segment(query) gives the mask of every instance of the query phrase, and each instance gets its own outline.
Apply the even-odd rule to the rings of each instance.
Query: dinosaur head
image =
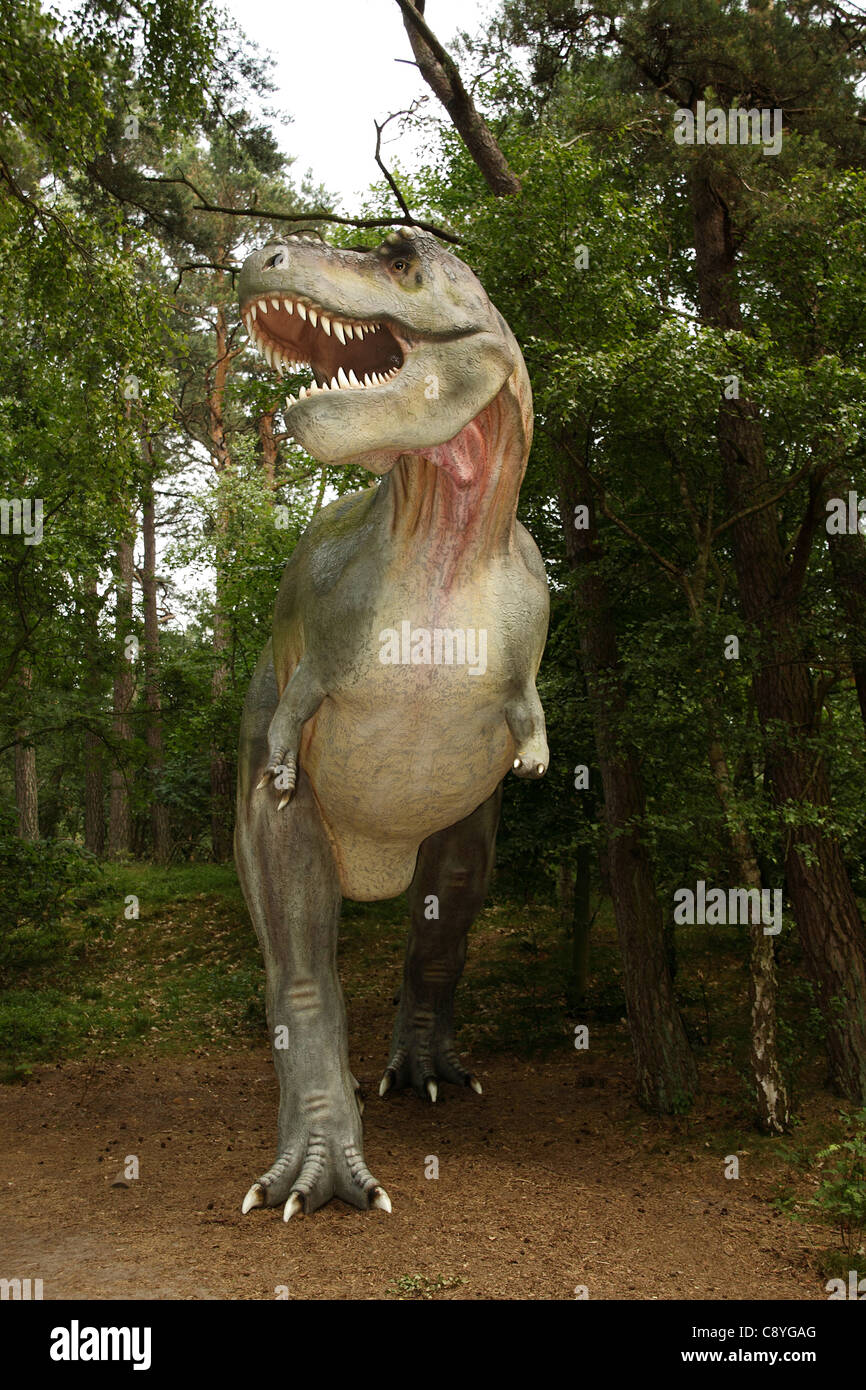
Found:
[[[276,238],[247,258],[240,274],[239,293],[242,318],[252,338],[274,369],[308,363],[315,380],[290,399],[286,420],[288,431],[314,458],[327,463],[357,463],[375,473],[386,473],[402,454],[429,449],[451,440],[493,400],[516,367],[517,345],[472,271],[428,234],[412,227],[389,233],[375,250],[341,250],[309,237]]]

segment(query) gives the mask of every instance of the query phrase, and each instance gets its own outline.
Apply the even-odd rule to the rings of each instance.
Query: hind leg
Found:
[[[274,1164],[250,1189],[242,1209],[285,1203],[284,1220],[299,1211],[312,1212],[335,1195],[358,1207],[378,1206],[390,1211],[390,1201],[364,1164],[360,1111],[349,1066],[345,1009],[335,963],[341,892],[331,850],[308,779],[301,773],[290,808],[280,814],[273,796],[255,790],[268,760],[268,728],[279,698],[269,647],[258,664],[244,708],[238,766],[238,805],[235,850],[239,876],[264,957],[268,1023],[280,1089],[277,1154]]]
[[[480,1083],[464,1069],[454,1049],[453,1016],[455,990],[464,967],[468,931],[485,898],[493,866],[502,791],[501,786],[466,819],[428,838],[421,846],[410,892],[411,920],[399,1005],[392,1041],[390,1059],[380,1085],[381,1096],[391,1089],[412,1086],[435,1102],[440,1079],[481,1090]]]

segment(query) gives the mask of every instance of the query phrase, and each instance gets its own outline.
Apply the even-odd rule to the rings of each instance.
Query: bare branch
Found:
[[[180,185],[189,188],[199,200],[194,209],[228,216],[253,218],[260,221],[301,223],[324,222],[361,228],[390,227],[402,225],[406,220],[404,213],[399,217],[359,218],[347,217],[323,210],[311,212],[286,212],[257,207],[231,208],[211,203],[186,175],[179,174],[174,177],[154,176],[141,176],[148,182]],[[424,220],[409,217],[410,223],[449,243],[458,244],[461,238],[454,233]]]

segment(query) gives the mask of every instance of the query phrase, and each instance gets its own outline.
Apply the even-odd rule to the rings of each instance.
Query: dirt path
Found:
[[[337,1202],[286,1227],[277,1211],[239,1214],[248,1183],[272,1161],[277,1092],[267,1053],[237,1052],[175,1060],[65,1064],[39,1070],[25,1087],[0,1087],[0,1189],[3,1195],[1,1277],[42,1277],[45,1298],[274,1299],[281,1285],[290,1298],[388,1299],[434,1287],[438,1298],[572,1299],[579,1284],[595,1299],[823,1299],[823,1284],[808,1263],[810,1232],[778,1215],[768,1204],[770,1185],[743,1157],[739,1181],[724,1180],[722,1156],[680,1136],[667,1154],[666,1122],[649,1120],[631,1104],[628,1077],[607,1068],[579,1086],[562,1057],[540,1065],[498,1056],[478,1066],[486,1095],[446,1087],[435,1108],[406,1095],[379,1101],[372,1067],[362,1060],[357,1070],[366,1094],[366,1157],[392,1197],[394,1214],[356,1212]],[[111,1186],[128,1154],[137,1155],[141,1176],[126,1187]],[[424,1177],[428,1155],[439,1157],[439,1180]]]

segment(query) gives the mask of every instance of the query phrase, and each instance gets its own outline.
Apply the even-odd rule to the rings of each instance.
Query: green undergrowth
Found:
[[[265,1042],[263,965],[233,867],[203,863],[159,868],[148,864],[103,865],[77,891],[62,919],[45,925],[55,947],[13,978],[0,996],[0,1065],[7,1080],[22,1077],[38,1062],[113,1055],[138,1049],[180,1053],[211,1044],[249,1046]],[[620,956],[609,904],[603,902],[592,929],[589,988],[579,1008],[568,990],[570,942],[553,905],[515,902],[494,894],[471,932],[466,972],[458,996],[459,1048],[473,1056],[504,1051],[527,1058],[569,1052],[592,1083],[593,1068],[613,1059],[630,1066],[631,1052],[622,991]],[[676,943],[676,987],[685,1025],[706,1082],[716,1083],[728,1099],[734,1126],[748,1103],[747,954],[736,928],[680,928]],[[405,897],[380,903],[344,905],[339,948],[341,974],[350,1014],[373,1008],[387,1025],[393,1012],[392,997],[400,982],[408,916]],[[820,1028],[790,929],[780,948],[783,1059],[795,1094],[813,1083],[821,1055]],[[588,1028],[589,1048],[575,1053],[575,1026]]]

